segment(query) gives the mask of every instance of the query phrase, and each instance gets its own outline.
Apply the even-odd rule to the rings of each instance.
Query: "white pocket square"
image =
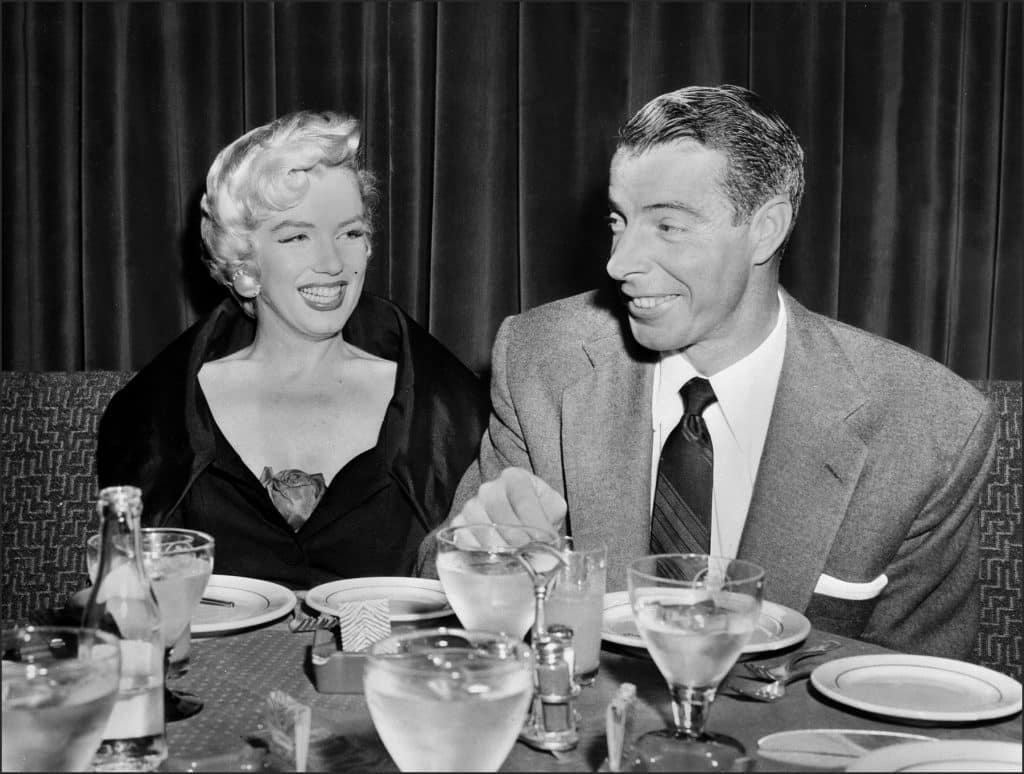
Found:
[[[817,582],[814,592],[820,594],[831,597],[849,600],[863,600],[872,599],[878,596],[888,583],[888,578],[884,573],[871,581],[863,582],[850,582],[822,573]]]

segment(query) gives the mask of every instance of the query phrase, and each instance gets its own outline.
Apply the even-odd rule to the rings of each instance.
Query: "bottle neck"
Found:
[[[142,606],[135,611],[147,617],[158,615],[155,598],[145,565],[140,521],[141,509],[138,503],[123,498],[113,501],[101,498],[98,509],[101,516],[101,526],[99,552],[93,584],[82,619],[82,627],[112,629],[123,636],[123,627],[126,623],[123,604],[116,610],[108,610],[110,600],[122,600],[135,599]]]

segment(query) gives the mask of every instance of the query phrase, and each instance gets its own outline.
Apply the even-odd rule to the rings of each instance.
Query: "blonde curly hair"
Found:
[[[201,204],[201,234],[206,249],[203,257],[213,278],[227,287],[249,315],[255,314],[255,301],[237,296],[232,285],[233,277],[241,268],[258,280],[258,272],[253,263],[255,244],[252,234],[273,213],[288,209],[298,203],[309,189],[309,174],[319,167],[348,169],[356,176],[363,204],[368,240],[371,233],[378,193],[374,176],[362,167],[359,159],[360,133],[358,120],[340,113],[299,111],[278,118],[243,135],[221,150],[210,167]]]

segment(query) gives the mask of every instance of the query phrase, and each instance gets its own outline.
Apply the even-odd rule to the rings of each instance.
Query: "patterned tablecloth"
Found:
[[[172,687],[197,694],[206,704],[200,714],[167,726],[171,757],[186,760],[221,754],[243,746],[246,736],[261,733],[263,708],[270,691],[282,690],[313,709],[314,728],[330,729],[331,741],[312,754],[309,768],[328,767],[333,771],[397,770],[379,740],[361,695],[321,694],[314,687],[309,657],[313,634],[291,634],[282,622],[266,628],[227,636],[193,639],[189,673],[172,683]],[[803,681],[791,686],[789,696],[772,705],[742,701],[723,694],[714,702],[708,729],[735,736],[754,752],[760,737],[781,730],[808,728],[869,729],[918,733],[941,739],[1021,740],[1021,714],[997,721],[945,726],[922,726],[863,714],[829,701]],[[605,758],[604,710],[620,683],[627,681],[637,685],[639,699],[635,731],[639,733],[666,725],[671,717],[665,684],[650,659],[621,652],[604,651],[598,683],[584,690],[578,705],[582,716],[582,739],[579,748],[560,760],[517,743],[501,770],[595,771]],[[823,658],[827,659],[883,651],[877,647],[846,639],[843,648]],[[768,771],[793,769],[758,756],[757,770]],[[808,639],[808,644],[824,638],[815,630]]]

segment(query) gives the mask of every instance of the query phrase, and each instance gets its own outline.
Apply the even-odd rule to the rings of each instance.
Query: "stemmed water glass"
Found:
[[[145,528],[141,530],[143,563],[153,587],[160,613],[162,634],[165,646],[164,666],[165,670],[164,702],[165,720],[170,722],[190,717],[202,710],[203,702],[191,694],[170,689],[166,684],[172,649],[177,641],[188,631],[191,619],[199,605],[213,568],[215,541],[209,534],[194,530],[175,528]],[[90,574],[94,582],[99,552],[99,536],[95,535],[88,540],[87,560]],[[125,546],[118,545],[120,551],[130,552]]]
[[[558,535],[553,530],[522,525],[506,525],[486,524],[443,528],[437,535],[438,552],[436,565],[439,578],[449,602],[463,626],[469,629],[500,632],[517,639],[523,638],[535,620],[535,586],[524,560],[538,571],[548,574],[558,566]]]
[[[730,770],[746,755],[742,743],[730,737],[706,732],[705,723],[719,684],[732,667],[756,629],[764,588],[764,570],[751,562],[698,554],[661,554],[634,561],[628,569],[629,594],[636,625],[654,661],[667,682],[672,701],[674,727],[647,733],[636,742],[631,766],[640,770]]]
[[[165,675],[174,644],[189,627],[191,619],[198,607],[213,569],[215,540],[209,534],[194,530],[171,528],[147,528],[142,530],[142,544],[144,564],[149,575],[160,610],[165,647]],[[193,695],[167,688],[165,676],[165,720],[169,722],[191,717],[202,709],[202,701]]]
[[[523,724],[533,692],[533,670],[529,647],[509,636],[488,632],[438,628],[394,635],[371,645],[364,673],[364,690],[370,715],[383,743],[401,771],[497,771],[511,750]]]

